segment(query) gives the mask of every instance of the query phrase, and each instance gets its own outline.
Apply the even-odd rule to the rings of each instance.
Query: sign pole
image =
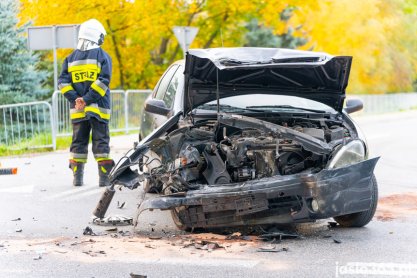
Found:
[[[54,89],[55,91],[58,90],[58,75],[57,56],[57,48],[56,31],[56,27],[55,24],[52,28],[52,34],[53,48],[54,72]]]
[[[186,26],[176,26],[172,28],[174,33],[183,51],[184,59],[188,50],[188,49],[195,37],[198,32],[198,28],[194,27]]]

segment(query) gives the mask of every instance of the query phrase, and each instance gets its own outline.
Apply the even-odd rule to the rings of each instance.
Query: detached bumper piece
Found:
[[[197,190],[189,190],[185,196],[178,197],[174,196],[159,197],[144,201],[140,207],[140,212],[149,209],[175,209],[179,219],[183,224],[191,228],[210,228],[226,226],[254,225],[263,224],[279,224],[301,222],[310,222],[316,220],[368,210],[372,201],[371,180],[375,166],[379,158],[374,158],[350,166],[331,170],[323,170],[316,174],[300,174],[284,176],[277,176],[243,183],[217,186],[204,186]]]

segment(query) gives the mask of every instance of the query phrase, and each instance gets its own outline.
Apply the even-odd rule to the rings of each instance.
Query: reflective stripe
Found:
[[[95,71],[99,73],[100,73],[101,69],[98,65],[94,64],[88,64],[84,65],[80,65],[74,66],[68,68],[68,72],[81,71],[89,71],[87,70]]]
[[[86,163],[87,161],[87,159],[71,159],[74,161],[78,163]]]
[[[108,157],[106,158],[96,158],[96,161],[99,162],[103,161],[107,161],[112,160]]]
[[[62,94],[64,94],[72,90],[74,90],[74,89],[71,84],[63,83],[61,85],[60,83],[58,87]]]
[[[79,60],[68,63],[68,72],[79,71],[85,71],[90,70],[97,71],[99,74],[101,70],[101,63],[97,61],[99,60],[93,59],[87,59],[83,60]]]
[[[106,171],[105,167],[101,166],[101,170],[103,173],[107,173],[107,169]]]
[[[106,92],[107,88],[108,89],[106,85],[99,80],[95,80],[95,82],[91,84],[91,88],[93,89],[101,95],[102,97],[105,96]]]
[[[80,112],[76,113],[71,113],[70,115],[70,119],[76,119],[85,118],[86,114],[83,112]]]
[[[109,159],[107,158],[109,158],[109,154],[107,153],[102,153],[98,154],[94,154],[94,157],[98,159],[103,158]]]
[[[111,115],[111,111],[112,110],[99,107],[98,106],[96,103],[90,105],[85,107],[84,110],[71,109],[70,112],[70,118],[73,119],[78,119],[83,118],[85,117],[87,112],[90,112],[96,114],[101,118],[104,119],[109,120]]]
[[[90,112],[94,113],[98,115],[103,119],[109,120],[111,115],[109,114],[111,113],[106,113],[101,111],[100,112],[101,108],[91,107],[92,106],[88,106],[86,107],[85,108],[85,112]],[[104,109],[107,110],[109,109]]]
[[[74,160],[77,159],[85,159],[89,156],[88,155],[87,153],[70,153],[70,159]]]
[[[68,63],[68,67],[71,67],[80,65],[84,65],[91,64],[98,65],[99,68],[101,68],[101,64],[98,60],[94,59],[87,59],[83,60],[79,60]]]

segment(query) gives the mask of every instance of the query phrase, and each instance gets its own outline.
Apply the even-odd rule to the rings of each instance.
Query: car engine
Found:
[[[291,175],[307,171],[314,173],[318,172],[325,167],[331,154],[310,149],[302,143],[306,138],[313,141],[335,146],[350,137],[350,132],[342,123],[335,120],[323,119],[302,119],[287,121],[276,119],[272,124],[270,118],[268,124],[279,127],[286,132],[283,133],[264,126],[265,121],[254,119],[254,125],[241,124],[245,127],[230,121],[212,120],[203,121],[193,125],[177,129],[154,145],[152,149],[158,156],[158,162],[156,166],[153,158],[153,166],[146,168],[149,172],[147,183],[148,190],[171,194],[188,191],[197,188],[201,185],[214,185],[238,183],[275,176]],[[148,166],[150,157],[143,163]]]

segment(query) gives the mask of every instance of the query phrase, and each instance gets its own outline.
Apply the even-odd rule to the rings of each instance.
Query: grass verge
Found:
[[[52,147],[38,148],[34,148],[34,146],[50,145],[52,141],[51,134],[39,134],[27,140],[22,140],[19,144],[15,144],[9,145],[0,144],[0,157],[22,155],[36,153],[48,152],[52,151]],[[69,149],[72,140],[72,136],[65,136],[61,137],[57,137],[56,142],[56,150],[62,150]],[[110,132],[111,137],[123,135],[127,135],[125,132]],[[134,130],[127,134],[134,134],[138,132]],[[90,143],[91,141],[91,135],[90,137]]]

